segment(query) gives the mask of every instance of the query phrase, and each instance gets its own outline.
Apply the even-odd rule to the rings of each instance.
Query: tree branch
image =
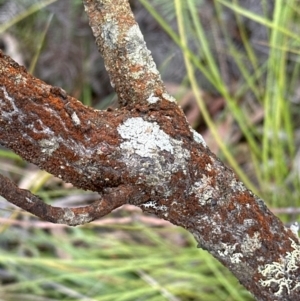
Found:
[[[4,197],[8,201],[33,214],[42,219],[55,223],[66,224],[70,226],[76,226],[82,224],[88,223],[96,219],[104,216],[110,213],[114,209],[127,203],[131,196],[134,190],[127,187],[121,187],[110,189],[109,194],[104,196],[98,201],[93,202],[92,204],[84,207],[74,208],[60,208],[51,206],[45,203],[38,197],[32,194],[30,191],[18,188],[13,182],[1,175],[0,176],[0,195]]]
[[[83,0],[85,10],[89,18],[89,22],[95,38],[97,46],[103,57],[106,68],[111,80],[111,84],[115,89],[118,95],[120,104],[132,108],[138,104],[147,104],[157,102],[159,98],[163,98],[167,100],[175,101],[175,99],[167,93],[150,52],[147,48],[143,36],[130,8],[128,1],[124,0],[106,1]]]
[[[144,210],[185,228],[193,234],[198,243],[232,271],[243,285],[259,300],[299,300],[300,286],[300,248],[298,238],[271,213],[260,198],[247,189],[236,177],[232,170],[226,167],[208,148],[200,135],[190,128],[182,111],[165,91],[150,55],[145,46],[126,0],[85,0],[84,5],[90,19],[90,23],[105,61],[106,66],[119,97],[122,108],[118,110],[103,112],[86,107],[59,88],[52,87],[33,77],[6,56],[0,54],[0,142],[13,150],[27,160],[79,187],[99,192],[102,196],[99,202],[91,205],[100,215],[126,202],[139,206]],[[82,212],[89,209],[55,209],[43,206],[37,199],[43,215],[53,222],[71,222],[63,214],[77,216],[75,224],[80,220]],[[0,191],[10,201],[14,201],[20,193],[27,208],[33,212],[32,203],[25,199],[35,200],[28,192],[20,191],[1,176],[4,187]]]

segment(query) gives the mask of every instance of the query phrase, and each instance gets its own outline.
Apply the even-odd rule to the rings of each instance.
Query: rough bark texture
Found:
[[[122,204],[130,203],[186,229],[192,233],[199,244],[231,270],[245,287],[259,300],[300,300],[300,247],[298,237],[290,230],[285,228],[281,221],[270,212],[262,200],[246,188],[236,177],[208,148],[200,135],[190,128],[182,111],[171,96],[167,94],[148,50],[126,0],[87,0],[83,3],[111,80],[118,94],[121,108],[113,111],[99,111],[86,107],[59,88],[50,86],[28,74],[25,69],[4,55],[0,54],[0,143],[41,168],[79,187],[99,192],[99,201],[87,207],[63,209],[49,206],[28,191],[19,189],[9,180],[0,175],[0,194],[9,201],[49,221],[74,225],[85,223],[104,215]]]

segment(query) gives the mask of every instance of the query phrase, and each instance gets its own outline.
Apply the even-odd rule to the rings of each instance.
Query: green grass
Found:
[[[225,46],[219,54],[233,61],[240,75],[233,86],[228,83],[216,54],[216,43],[198,15],[201,0],[175,1],[163,0],[139,0],[156,21],[181,49],[188,75],[182,84],[191,88],[209,131],[219,147],[218,155],[230,165],[247,186],[264,198],[270,207],[299,207],[299,176],[294,167],[296,151],[295,132],[300,129],[296,121],[300,114],[299,107],[291,102],[298,83],[299,67],[297,56],[299,52],[300,11],[295,0],[286,1],[276,0],[273,16],[258,15],[242,7],[237,0],[214,0],[216,16],[209,28],[218,30]],[[120,210],[94,223],[76,228],[72,228],[40,222],[27,214],[11,208],[4,200],[1,204],[0,247],[0,301],[25,300],[35,301],[58,300],[160,300],[250,301],[254,299],[238,283],[234,277],[205,251],[197,249],[193,237],[183,229],[164,224],[156,225],[157,220],[153,217],[146,218],[138,211]],[[54,204],[71,196],[86,196],[87,192],[75,189],[23,162],[18,156],[7,150],[0,150],[0,172],[7,174],[47,202]],[[1,33],[12,28],[17,29],[19,23],[30,26],[30,20],[25,18],[34,13],[43,13],[45,27],[32,39],[34,47],[31,68],[32,72],[44,45],[44,38],[53,21],[40,8],[56,1],[43,1],[41,7],[33,6],[9,23],[0,27]],[[211,116],[201,94],[203,89],[197,77],[200,73],[204,76],[218,94],[225,100],[226,106],[221,115]],[[268,40],[255,42],[267,46],[268,54],[265,61],[261,61],[245,27],[243,17],[252,20],[268,29]],[[242,47],[237,47],[226,27],[223,17],[228,8],[236,20]],[[232,127],[237,125],[242,139],[235,142],[225,139],[219,130],[226,116],[230,118]],[[92,91],[86,80],[77,93],[85,104],[92,105]],[[260,123],[254,123],[250,117],[249,96],[257,109],[264,112]],[[246,148],[247,162],[251,167],[252,172],[247,174],[237,159],[241,148]],[[169,24],[176,17],[179,31],[174,30]],[[290,222],[298,218],[282,214],[283,221]],[[109,94],[104,102],[106,107],[113,96]],[[192,39],[198,49],[188,47]],[[75,1],[73,5],[81,5],[80,1]],[[166,69],[170,58],[166,58]]]
[[[0,293],[3,300],[23,300],[23,295],[35,296],[35,300],[41,300],[45,297],[56,300],[217,300],[252,300],[242,288],[237,289],[237,281],[232,279],[227,271],[218,264],[213,263],[209,254],[196,248],[193,238],[185,230],[169,226],[151,228],[141,222],[131,222],[122,226],[109,225],[103,226],[95,224],[70,229],[66,227],[50,225],[48,231],[27,223],[26,236],[22,236],[17,229],[9,229],[1,233],[0,242],[11,246],[9,252],[2,248],[0,252],[0,270],[5,270],[10,277],[0,288]]]

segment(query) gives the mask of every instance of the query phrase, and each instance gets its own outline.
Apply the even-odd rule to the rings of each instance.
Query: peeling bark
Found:
[[[201,248],[205,249],[231,270],[243,285],[259,300],[300,300],[300,247],[298,237],[290,230],[285,228],[281,221],[271,213],[262,200],[246,188],[236,177],[232,170],[226,167],[209,149],[200,135],[190,128],[182,111],[171,96],[167,94],[160,77],[126,0],[85,0],[84,5],[100,51],[104,58],[109,75],[119,97],[120,110],[99,111],[86,107],[59,88],[50,86],[32,76],[5,55],[0,54],[0,143],[14,151],[28,161],[78,187],[99,192],[99,201],[83,208],[58,208],[47,205],[28,191],[20,189],[4,177],[0,175],[0,194],[9,201],[48,221],[76,225],[101,217],[122,204],[130,203],[186,229],[192,233]]]

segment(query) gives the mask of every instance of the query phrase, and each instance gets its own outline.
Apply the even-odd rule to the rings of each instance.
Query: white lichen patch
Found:
[[[163,131],[156,122],[149,122],[140,117],[126,119],[124,123],[118,126],[117,130],[123,140],[120,145],[122,156],[121,160],[126,164],[133,175],[138,176],[138,183],[146,183],[151,186],[161,185],[163,190],[164,188],[165,184],[169,182],[172,174],[180,170],[184,173],[186,170],[187,163],[190,156],[189,151],[182,146],[182,141],[174,139]],[[169,193],[166,190],[165,195]]]
[[[174,97],[167,93],[163,93],[162,96],[164,99],[169,101],[172,102],[176,103],[176,99]]]
[[[43,134],[47,136],[53,136],[54,134],[54,133],[48,126],[44,125],[44,123],[40,120],[38,119],[32,122],[28,122],[26,126],[29,129],[33,132],[37,134]]]
[[[114,19],[108,19],[101,27],[101,36],[104,41],[105,46],[109,47],[111,49],[115,49],[117,45],[118,41],[119,32],[119,28],[118,25]]]
[[[50,156],[59,146],[58,140],[54,137],[53,137],[49,139],[42,139],[38,141],[38,143],[41,148],[41,152],[46,154]]]
[[[212,165],[209,163],[207,163],[205,167],[206,170],[210,172],[211,170],[212,172]]]
[[[300,291],[299,273],[300,267],[300,245],[293,240],[291,238],[291,245],[294,250],[291,252],[287,252],[285,257],[281,258],[280,262],[275,262],[268,264],[259,267],[259,271],[265,279],[258,282],[263,286],[272,288],[277,287],[277,291],[275,292],[275,296],[280,296],[286,292],[289,296],[292,291]],[[294,274],[298,271],[298,277]]]
[[[171,142],[171,137],[161,130],[159,126],[156,122],[149,122],[145,121],[140,117],[128,119],[121,125],[117,129],[122,138],[128,140],[121,144],[121,148],[131,153],[135,153],[142,157],[151,157],[155,155],[159,151],[167,151],[174,155],[174,147]]]
[[[150,202],[146,202],[140,206],[147,209],[152,208],[158,211],[167,211],[168,207],[164,205],[158,205],[157,202],[153,201],[148,201]]]
[[[245,226],[245,229],[247,229],[257,223],[256,222],[256,221],[252,219],[246,219],[243,221],[243,225]]]
[[[212,199],[214,195],[216,188],[212,186],[212,177],[208,177],[205,175],[203,175],[200,181],[195,182],[194,185],[191,186],[189,194],[194,194],[198,197],[199,203],[201,206],[208,204]]]
[[[235,264],[240,262],[243,255],[242,253],[235,252],[237,244],[232,245],[224,243],[221,243],[220,246],[220,250],[219,248],[218,252],[221,257],[225,257],[230,259],[231,263]]]
[[[207,146],[201,134],[200,134],[193,129],[191,129],[191,130],[193,134],[194,141],[200,144],[201,144],[206,147]]]
[[[145,210],[148,209],[152,209],[166,217],[168,216],[168,207],[164,205],[160,205],[156,202],[154,201],[150,201],[141,205],[141,208]]]
[[[79,118],[77,114],[75,113],[77,112],[73,112],[71,116],[71,118],[75,126],[79,126],[81,123]]]
[[[159,102],[159,97],[154,96],[154,95],[152,92],[151,94],[147,99],[148,103],[153,104],[157,102],[158,100]]]
[[[16,85],[22,84],[26,84],[27,83],[27,79],[20,74],[17,74],[15,77],[14,81]]]
[[[152,58],[151,53],[147,48],[142,34],[140,30],[138,25],[134,24],[128,31],[125,40],[126,40],[126,44],[127,56],[131,63],[135,65],[145,66],[148,71],[154,74],[159,75],[159,73],[154,62]]]
[[[18,116],[18,118],[21,118],[19,110],[15,104],[15,100],[7,93],[6,87],[2,86],[0,86],[0,91],[1,89],[4,95],[4,99],[0,99],[0,108],[2,107],[6,107],[8,102],[10,109],[9,111],[6,109],[1,110],[0,116],[6,119],[9,123],[12,122],[12,117],[14,116]]]
[[[230,255],[230,259],[233,264],[237,264],[237,263],[241,262],[241,259],[239,259],[243,257],[243,254],[241,253],[234,253],[234,255],[233,253],[231,257]]]
[[[252,237],[249,236],[249,234],[246,234],[241,245],[241,249],[244,254],[251,254],[261,247],[261,240],[260,233],[256,231]]]

